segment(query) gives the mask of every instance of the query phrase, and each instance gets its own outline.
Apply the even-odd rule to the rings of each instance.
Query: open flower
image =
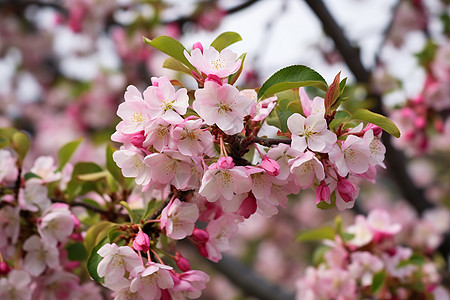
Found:
[[[199,48],[193,49],[190,54],[186,51],[183,53],[189,62],[201,72],[207,75],[215,75],[221,78],[225,78],[232,74],[236,73],[239,69],[241,65],[241,59],[237,60],[237,54],[229,49],[223,49],[220,53],[213,47],[209,47],[203,51]]]
[[[165,265],[157,263],[152,262],[148,262],[145,267],[141,265],[137,267],[131,272],[131,276],[135,277],[131,282],[130,291],[134,293],[136,292],[140,294],[144,299],[160,299],[161,295],[161,289],[165,289],[172,288],[174,284],[173,280],[168,270],[172,270],[172,267]]]
[[[189,235],[191,235],[194,229],[194,225],[199,216],[199,213],[197,205],[193,203],[182,202],[178,199],[175,199],[164,208],[161,214],[161,229],[165,228],[167,236],[173,239],[182,239]]]
[[[195,100],[193,103],[193,107],[200,117],[204,119],[206,124],[210,125],[217,124],[217,126],[227,134],[232,135],[241,132],[243,128],[243,118],[250,113],[253,101],[245,96],[241,95],[238,89],[228,84],[220,85],[212,81],[206,81],[203,89],[200,89],[195,92]]]

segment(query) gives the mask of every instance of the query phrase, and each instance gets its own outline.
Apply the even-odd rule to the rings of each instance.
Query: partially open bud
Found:
[[[132,145],[138,148],[142,148],[142,145],[145,140],[144,131],[140,131],[135,134],[134,135],[131,139],[131,143],[134,144]]]
[[[277,161],[274,160],[266,156],[264,156],[262,161],[261,163],[261,167],[269,174],[273,176],[277,176],[279,173],[280,167]]]
[[[327,185],[323,179],[320,184],[316,189],[316,193],[315,191],[316,197],[316,204],[318,204],[322,201],[324,201],[329,204],[331,204],[330,198],[331,194],[329,187]]]
[[[213,74],[209,74],[209,76],[208,74],[205,80],[205,82],[208,81],[212,81],[216,83],[221,86],[223,85],[222,81],[218,76]]]
[[[209,239],[209,234],[204,230],[196,228],[194,228],[192,236],[193,238],[201,243],[206,243]]]
[[[349,202],[354,200],[354,196],[356,192],[356,190],[354,186],[351,182],[344,178],[342,178],[337,182],[337,186],[339,194],[341,197],[345,202]]]
[[[191,268],[189,261],[178,252],[177,252],[175,257],[175,261],[177,265],[181,271],[186,272],[192,269]]]
[[[248,193],[250,194],[244,199],[236,213],[242,216],[247,219],[253,214],[256,212],[257,206],[256,199],[252,193]]]
[[[150,241],[148,235],[142,231],[139,231],[139,232],[133,242],[133,247],[135,250],[140,251],[147,252],[149,249],[150,245]]]
[[[193,47],[193,51],[195,49],[199,49],[203,55],[203,47],[201,43],[200,42],[196,42],[195,44],[194,42],[192,49]]]
[[[235,165],[233,161],[232,157],[228,156],[224,157],[220,157],[217,162],[216,165],[218,169],[230,169],[234,167]]]

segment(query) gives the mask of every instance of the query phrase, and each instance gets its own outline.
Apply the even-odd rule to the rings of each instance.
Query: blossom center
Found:
[[[218,59],[210,61],[210,63],[211,67],[218,71],[219,70],[223,69],[225,66],[225,60],[222,58],[218,58]]]
[[[133,113],[131,117],[131,121],[136,123],[140,123],[146,120],[145,119],[145,118],[142,113],[138,112],[134,113]]]
[[[232,108],[230,108],[229,104],[220,103],[218,106],[218,111],[219,113],[223,113],[232,112]]]
[[[164,99],[160,102],[162,102],[162,107],[164,111],[167,111],[173,109],[173,105],[174,101],[169,101]]]

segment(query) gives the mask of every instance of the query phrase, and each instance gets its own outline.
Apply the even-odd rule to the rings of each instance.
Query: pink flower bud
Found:
[[[421,129],[425,128],[426,124],[426,121],[424,117],[417,117],[414,121],[414,123],[416,127],[416,128]]]
[[[273,176],[277,176],[279,173],[280,167],[277,161],[274,160],[266,156],[264,156],[262,161],[261,163],[261,167],[269,174]]]
[[[379,136],[381,134],[382,130],[381,128],[374,124],[370,123],[366,124],[368,125],[361,131],[365,132],[369,130],[373,130],[374,137],[375,136]]]
[[[205,80],[205,82],[208,81],[212,81],[221,86],[223,85],[222,81],[218,76],[213,74],[209,74],[209,76],[208,74]]]
[[[208,252],[206,248],[206,245],[204,244],[200,244],[202,245],[197,245],[197,247],[199,251],[200,254],[205,257],[208,257]]]
[[[193,238],[201,243],[206,243],[209,239],[209,234],[204,230],[196,228],[194,228],[192,236]]]
[[[331,194],[329,187],[327,185],[323,179],[320,184],[317,188],[315,193],[316,195],[316,205],[322,201],[324,201],[329,204],[331,204],[330,198]]]
[[[141,131],[137,133],[131,138],[131,142],[133,145],[134,146],[138,148],[142,148],[142,145],[145,139],[144,132],[145,131]]]
[[[228,156],[226,157],[220,157],[217,162],[216,164],[216,168],[221,169],[230,169],[234,167],[235,165],[233,161],[232,157]]]
[[[135,250],[140,251],[147,252],[149,249],[150,245],[150,241],[148,235],[142,231],[139,231],[139,232],[133,242],[133,247]]]
[[[191,268],[189,260],[184,257],[178,252],[177,251],[175,258],[176,263],[179,268],[182,272],[186,272],[190,270],[191,270]]]
[[[351,182],[344,178],[342,178],[337,182],[337,186],[339,194],[344,201],[346,202],[350,202],[354,200],[354,196],[356,192],[356,190],[354,186]]]
[[[7,275],[11,270],[12,269],[6,262],[2,261],[1,263],[0,261],[0,275]]]
[[[202,42],[198,42],[194,43],[192,48],[195,49],[200,49],[200,50],[203,55],[203,47],[201,43]]]
[[[256,199],[252,193],[248,193],[250,194],[244,199],[236,213],[242,216],[247,219],[253,214],[256,212],[257,206]]]

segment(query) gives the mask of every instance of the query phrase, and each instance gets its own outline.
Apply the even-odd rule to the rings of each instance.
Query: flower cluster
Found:
[[[0,200],[0,299],[90,299],[94,300],[101,299],[100,289],[93,282],[81,283],[79,277],[73,274],[73,270],[80,267],[80,263],[69,258],[67,248],[84,241],[81,235],[80,222],[67,203],[53,203],[49,197],[49,187],[58,188],[66,184],[68,180],[67,175],[72,166],[67,164],[60,172],[51,157],[38,157],[25,176],[21,176],[23,170],[17,167],[18,158],[16,152],[9,148],[0,150],[0,164],[2,168],[0,179],[0,187],[6,191],[16,189],[15,193],[5,193]]]
[[[297,281],[297,299],[358,299],[373,296],[382,299],[413,299],[420,298],[449,299],[450,295],[447,290],[440,285],[440,276],[438,272],[438,266],[429,258],[423,255],[412,248],[400,245],[396,238],[402,228],[400,224],[394,222],[387,210],[375,209],[366,217],[361,215],[357,216],[354,223],[336,234],[334,239],[324,240],[325,250],[318,266],[306,268],[305,275]]]

